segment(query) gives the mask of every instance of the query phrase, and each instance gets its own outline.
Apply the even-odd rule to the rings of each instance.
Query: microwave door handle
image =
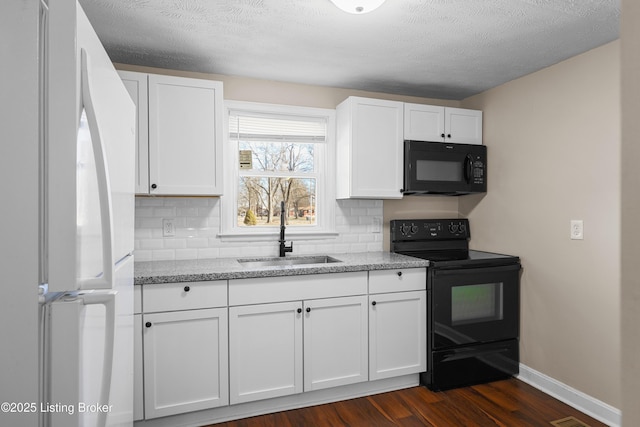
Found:
[[[463,169],[464,167],[464,177],[468,185],[471,181],[473,160],[472,156],[468,154],[465,159]]]

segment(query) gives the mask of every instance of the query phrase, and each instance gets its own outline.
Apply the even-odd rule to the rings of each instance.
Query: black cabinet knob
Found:
[[[451,138],[451,134],[447,134],[447,138]]]
[[[146,322],[145,326],[148,328],[150,328],[152,325],[152,323],[150,322]]]
[[[190,287],[189,286],[185,286],[184,289],[185,292],[189,292],[190,291]]]
[[[374,300],[371,304],[373,305],[371,306],[374,306],[378,303],[375,301]]]
[[[151,187],[152,189],[156,189],[157,188],[157,184],[152,184]]]
[[[445,136],[444,132],[443,134],[442,132],[441,137],[444,138]]]
[[[309,307],[308,308],[307,306],[306,311],[308,314],[311,310],[311,308]]]
[[[403,273],[401,272],[403,271],[398,271],[397,273],[398,277],[401,277]]]
[[[301,307],[300,309],[299,307],[297,310],[297,313],[301,313],[302,311]]]

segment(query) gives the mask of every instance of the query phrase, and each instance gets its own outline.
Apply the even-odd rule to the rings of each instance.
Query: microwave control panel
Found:
[[[485,166],[483,161],[479,157],[474,160],[472,165],[473,169],[473,174],[472,176],[473,180],[473,184],[480,184],[480,185],[484,184],[485,176]]]

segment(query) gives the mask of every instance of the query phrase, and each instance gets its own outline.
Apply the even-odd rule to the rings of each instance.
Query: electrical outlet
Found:
[[[582,240],[584,239],[583,230],[583,220],[571,220],[570,223],[570,238],[573,240]]]
[[[375,233],[381,233],[382,231],[382,219],[379,217],[374,217],[373,219],[372,232]]]
[[[175,235],[175,226],[174,219],[163,219],[162,223],[163,225],[163,229],[162,231],[163,237],[174,237]]]

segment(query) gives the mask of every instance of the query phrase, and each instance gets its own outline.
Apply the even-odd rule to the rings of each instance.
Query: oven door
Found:
[[[405,163],[404,178],[404,193],[464,194],[486,192],[486,147],[482,145],[452,144],[413,141],[404,141],[405,147],[404,159]]]
[[[520,291],[519,287],[520,264],[480,268],[430,269],[428,285],[431,311],[431,350],[439,350],[461,345],[492,342],[519,337],[519,319]]]

